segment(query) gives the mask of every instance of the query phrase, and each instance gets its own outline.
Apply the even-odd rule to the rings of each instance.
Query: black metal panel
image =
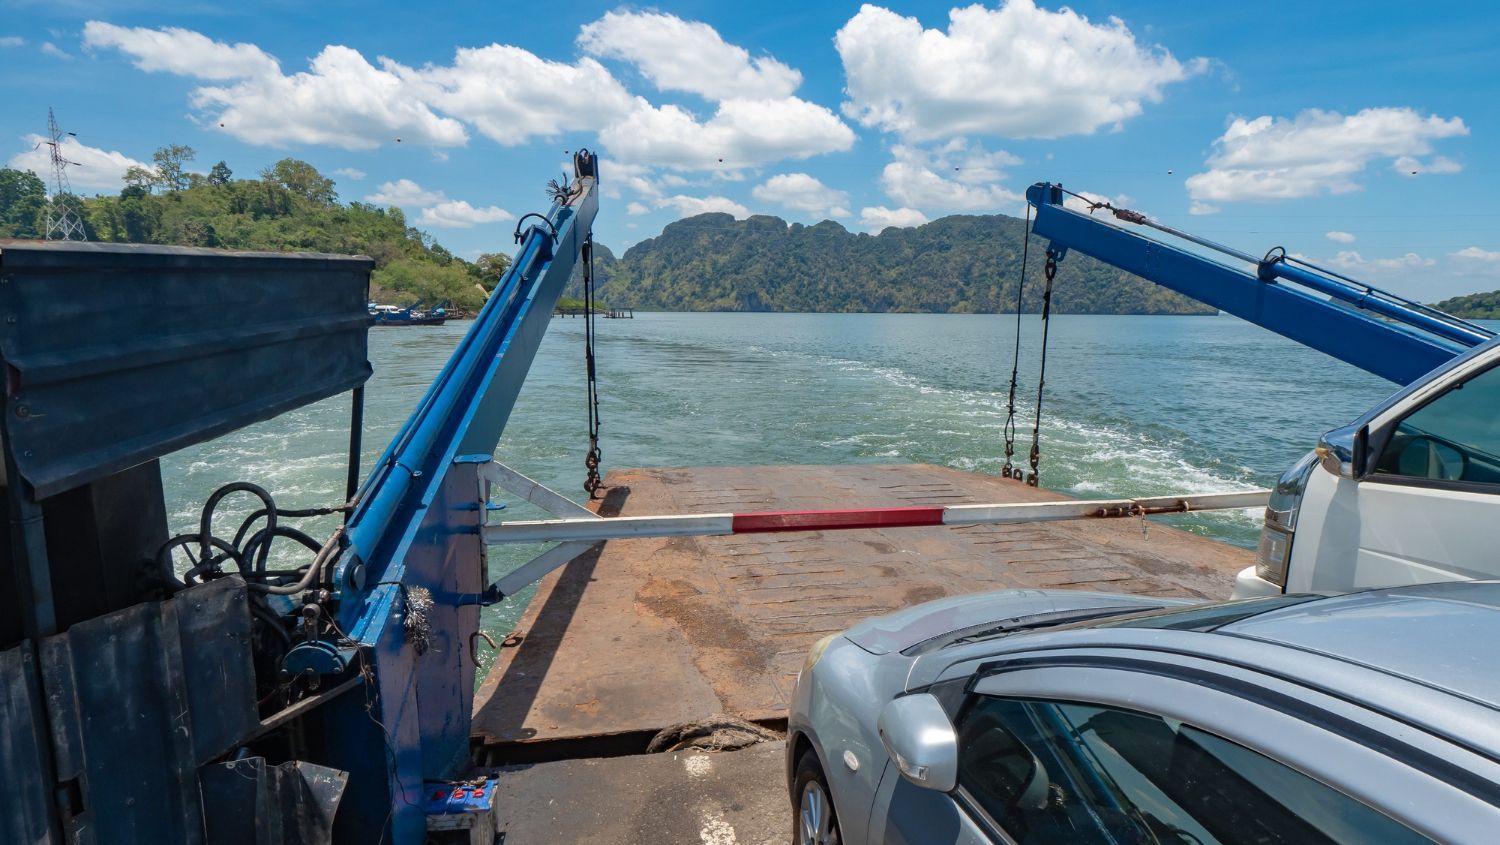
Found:
[[[150,584],[143,571],[155,572],[154,555],[168,537],[159,462],[151,461],[41,501],[51,588],[57,627],[62,631],[74,623],[130,606],[147,597],[142,593]],[[0,648],[5,648],[23,639],[21,593],[13,588],[0,590]],[[17,584],[9,520],[0,519],[0,586]],[[11,491],[0,485],[0,502]]]
[[[76,624],[68,632],[43,641],[41,652],[43,679],[50,704],[49,718],[59,781],[78,779],[82,813],[70,824],[74,830],[89,830],[99,841],[125,843],[194,842],[202,839],[203,824],[197,777],[198,766],[230,749],[259,726],[255,707],[250,647],[250,620],[243,581],[233,576],[188,589],[169,601],[145,603]]]
[[[203,767],[200,777],[207,828],[207,845],[322,845],[331,841],[333,821],[347,781],[347,773],[301,761],[293,761],[269,767],[263,758],[253,757]]]
[[[368,258],[302,254],[242,253],[190,248],[105,244],[9,242],[0,245],[0,356],[7,366],[4,428],[18,468],[39,499],[364,383],[370,374],[366,351],[368,278],[374,262]]]
[[[32,703],[41,699],[36,693],[36,675],[31,664],[31,643],[0,652],[0,770],[3,786],[0,790],[0,843],[33,843],[47,841],[51,816],[52,784],[48,783],[44,723]]]

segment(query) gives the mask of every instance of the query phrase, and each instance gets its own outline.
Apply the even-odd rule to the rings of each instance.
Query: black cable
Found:
[[[291,509],[277,508],[276,513],[278,520],[284,518],[305,518],[328,515],[347,511],[351,509],[347,504],[339,506],[324,506],[311,508]],[[251,526],[258,520],[266,516],[268,511],[264,508],[254,512],[244,520],[237,532],[232,543],[236,548],[242,548],[242,543]]]
[[[1044,272],[1046,282],[1043,295],[1042,310],[1042,332],[1039,373],[1032,442],[1029,458],[1030,472],[1026,479],[1027,486],[1039,487],[1039,461],[1040,457],[1039,432],[1042,415],[1046,365],[1050,322],[1050,306],[1053,289],[1053,282],[1057,269],[1057,253],[1049,247]]]
[[[274,537],[283,537],[294,540],[315,553],[321,551],[323,544],[300,530],[287,526],[278,526],[274,529],[264,528],[258,531],[247,540],[241,552],[245,560],[255,559],[254,552],[258,550],[265,551],[260,546],[269,547]],[[263,554],[256,562],[254,573],[258,577],[266,573],[265,558]]]
[[[586,388],[586,404],[588,423],[589,448],[585,458],[587,472],[584,488],[592,499],[602,486],[599,470],[602,460],[602,452],[598,443],[601,423],[599,417],[599,402],[596,377],[595,338],[595,321],[596,301],[594,284],[592,234],[591,230],[583,244],[584,272]]]
[[[514,239],[517,244],[521,243],[525,237],[521,227],[527,219],[535,217],[545,224],[553,242],[555,243],[559,240],[559,235],[555,226],[545,215],[533,212],[522,216],[517,222],[514,234]]]
[[[1028,202],[1026,209],[1026,221],[1023,231],[1023,257],[1015,307],[1015,343],[1012,372],[1009,386],[1007,419],[1003,430],[1005,443],[1005,463],[1002,469],[1002,477],[1021,479],[1021,470],[1013,468],[1016,401],[1022,321],[1023,296],[1029,258],[1029,243],[1031,235],[1031,207]]]
[[[214,513],[220,501],[229,495],[238,492],[248,492],[260,499],[265,507],[266,529],[274,532],[277,522],[277,509],[272,497],[264,488],[249,482],[240,481],[227,484],[217,489],[205,503],[202,512],[199,531],[201,558],[208,558],[209,542],[213,537],[212,524]],[[256,566],[257,570],[264,570],[269,550],[269,545],[262,547]],[[243,571],[244,567],[243,561],[239,561]]]
[[[206,554],[201,556],[202,563],[197,564],[194,569],[202,569],[211,559],[217,562],[227,558],[233,560],[243,575],[247,570],[244,559],[238,550],[223,540],[210,536],[205,539],[202,534],[181,534],[170,539],[157,550],[156,559],[161,574],[169,587],[178,590],[183,589],[188,585],[176,577],[171,553],[173,549],[190,544],[199,544],[201,548],[212,548],[222,552],[222,556],[213,556]]]

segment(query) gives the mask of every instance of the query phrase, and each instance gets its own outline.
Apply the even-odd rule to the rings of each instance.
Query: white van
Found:
[[[1316,449],[1280,477],[1268,504],[1256,565],[1238,574],[1233,596],[1243,598],[1286,592],[1351,590],[1437,581],[1500,577],[1500,341],[1499,337],[1461,355],[1397,393],[1351,425],[1325,434]]]

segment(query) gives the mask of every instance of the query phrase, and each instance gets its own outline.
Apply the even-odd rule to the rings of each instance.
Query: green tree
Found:
[[[323,176],[311,165],[302,161],[288,158],[280,161],[264,170],[261,175],[264,180],[280,186],[296,196],[318,205],[332,205],[338,202],[334,182]]]
[[[126,191],[133,190],[150,192],[160,185],[160,178],[158,172],[150,168],[138,166],[131,166],[125,171],[123,179]]]
[[[196,154],[193,148],[183,145],[172,144],[158,149],[153,154],[153,159],[156,163],[158,183],[165,191],[181,191],[189,187],[189,175],[186,170],[186,165],[194,159]]]
[[[226,185],[231,181],[233,175],[231,170],[225,161],[221,160],[212,167],[207,177],[207,184],[214,187]]]
[[[480,280],[492,287],[504,274],[508,269],[511,263],[511,257],[504,253],[486,253],[480,255],[474,265]]]
[[[3,167],[0,171],[0,237],[25,238],[37,238],[41,236],[38,226],[39,217],[46,203],[45,183],[31,171]]]

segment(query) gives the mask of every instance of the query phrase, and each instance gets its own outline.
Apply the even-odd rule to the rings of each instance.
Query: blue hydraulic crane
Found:
[[[0,245],[0,356],[10,377],[0,403],[0,495],[10,518],[0,520],[0,761],[0,842],[191,842],[416,843],[484,840],[472,810],[493,798],[471,766],[468,743],[482,605],[503,593],[488,577],[484,539],[491,485],[520,483],[491,459],[563,288],[581,264],[590,280],[591,229],[598,208],[596,156],[579,151],[573,180],[551,185],[552,207],[519,221],[515,259],[416,408],[360,484],[363,385],[373,371],[367,359],[369,257],[227,253],[167,247],[10,243]],[[347,502],[302,509],[277,507],[270,492],[250,481],[224,485],[208,498],[197,531],[169,535],[159,457],[345,391],[352,393]],[[216,533],[214,511],[228,495],[259,501],[236,535]],[[346,515],[326,543],[289,524],[292,519]],[[270,544],[276,538],[308,549],[291,570],[271,565]],[[140,319],[147,295],[175,302],[170,314]]]
[[[1300,260],[1277,248],[1259,258],[1151,221],[1143,214],[1082,197],[1054,184],[1038,183],[1027,190],[1027,202],[1036,209],[1032,233],[1050,241],[1049,254],[1059,261],[1070,248],[1270,330],[1398,384],[1407,385],[1457,355],[1496,336],[1491,330]],[[1124,222],[1144,226],[1253,266],[1253,271],[1237,268],[1197,253],[1133,232],[1093,215],[1101,210]],[[1087,214],[1064,206],[1068,195],[1080,198],[1089,210]]]

